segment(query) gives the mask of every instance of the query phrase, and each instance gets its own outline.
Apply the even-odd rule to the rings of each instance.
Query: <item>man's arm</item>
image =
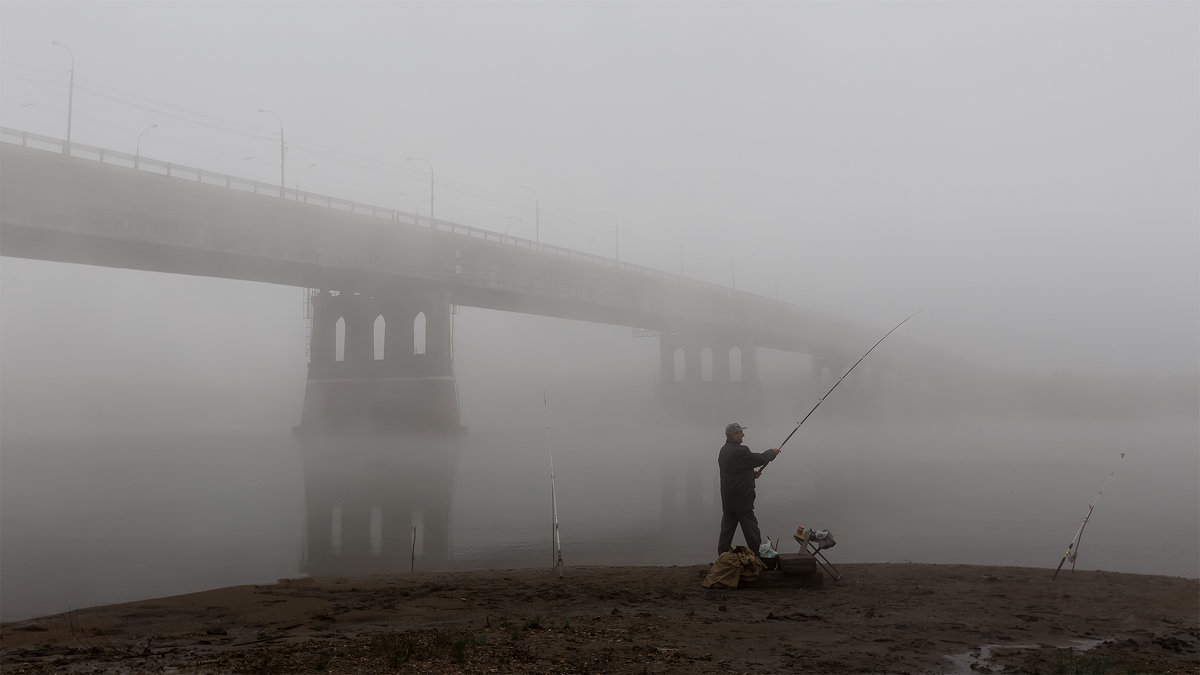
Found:
[[[780,454],[781,450],[777,448],[773,448],[753,455],[759,463],[755,465],[756,470],[764,468],[768,463],[772,461]]]
[[[738,466],[748,468],[756,469],[764,466],[775,458],[779,453],[780,449],[770,449],[760,453],[753,453],[747,448],[736,456],[736,462]]]
[[[737,468],[757,468],[765,463],[762,457],[762,453],[754,453],[744,446],[741,447],[732,458],[732,464]]]

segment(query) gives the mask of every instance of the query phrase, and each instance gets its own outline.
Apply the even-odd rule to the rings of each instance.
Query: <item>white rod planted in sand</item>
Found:
[[[543,388],[543,401],[546,414],[546,435],[551,487],[552,517],[552,569],[557,569],[559,577],[563,576],[563,564],[556,499],[555,476],[550,439],[550,429],[547,393]]]
[[[1069,559],[1072,561],[1072,571],[1074,571],[1075,565],[1075,560],[1077,556],[1079,543],[1083,532],[1094,510],[1095,506],[1107,485],[1115,473],[1115,470],[1109,473],[1097,494],[1090,504],[1081,524],[1075,535],[1069,543],[1067,548],[1054,573],[1052,580],[1056,579],[1064,563]],[[1125,453],[1121,453],[1120,458],[1124,458]]]

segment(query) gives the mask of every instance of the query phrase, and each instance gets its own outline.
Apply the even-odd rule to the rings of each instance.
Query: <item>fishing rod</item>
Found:
[[[815,411],[819,406],[846,377],[886,338],[905,323],[918,314],[924,309],[920,309],[907,317],[886,333],[869,349],[848,369],[840,376],[823,396],[819,397],[817,401],[804,417],[798,422],[792,431],[779,446],[780,450],[784,446],[802,425]]]
[[[550,440],[550,427],[546,389],[543,389],[543,401],[546,414],[546,435],[551,485],[552,505],[552,569],[557,569],[559,577],[563,577],[563,562],[561,544],[559,533],[559,523],[557,511],[555,483],[555,475]]]
[[[1096,504],[1115,472],[1115,470],[1109,473],[1104,482],[1089,506],[1088,510],[1077,532],[1070,542],[1052,577],[1052,580],[1056,579],[1063,565],[1069,558],[1072,563],[1072,572],[1075,568],[1075,561],[1077,556],[1079,543],[1083,532],[1090,519]],[[1120,458],[1124,458],[1125,453],[1121,453]]]

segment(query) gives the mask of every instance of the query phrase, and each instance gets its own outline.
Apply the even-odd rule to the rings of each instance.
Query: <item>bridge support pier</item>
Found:
[[[320,293],[312,298],[312,330],[309,368],[301,424],[302,429],[335,432],[405,433],[456,430],[459,424],[457,389],[452,371],[449,291],[424,290],[405,293],[401,297],[378,298],[357,294]]]
[[[747,424],[761,414],[763,395],[758,370],[756,345],[733,339],[712,340],[667,334],[660,337],[660,404],[668,414],[678,420],[699,425],[712,425],[719,419],[739,420]]]
[[[414,549],[421,568],[441,567],[448,561],[450,504],[461,436],[456,386],[452,371],[449,291],[422,289],[387,297],[325,292],[312,297],[312,330],[309,371],[301,422],[295,429],[304,457],[307,521],[303,569],[312,574],[395,572],[411,568]]]
[[[660,337],[660,367],[659,398],[660,408],[671,422],[706,431],[711,440],[713,464],[724,424],[736,421],[750,426],[763,420],[763,392],[758,370],[757,347],[749,342],[732,337],[716,339],[667,334]],[[664,457],[662,482],[662,512],[665,518],[688,518],[710,510],[716,485],[705,464],[697,464],[695,456]]]

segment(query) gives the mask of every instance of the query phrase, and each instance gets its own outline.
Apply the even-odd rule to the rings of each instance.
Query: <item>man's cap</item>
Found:
[[[737,423],[731,423],[725,427],[725,433],[727,436],[731,436],[737,433],[742,432],[748,429],[748,427],[741,425]]]

